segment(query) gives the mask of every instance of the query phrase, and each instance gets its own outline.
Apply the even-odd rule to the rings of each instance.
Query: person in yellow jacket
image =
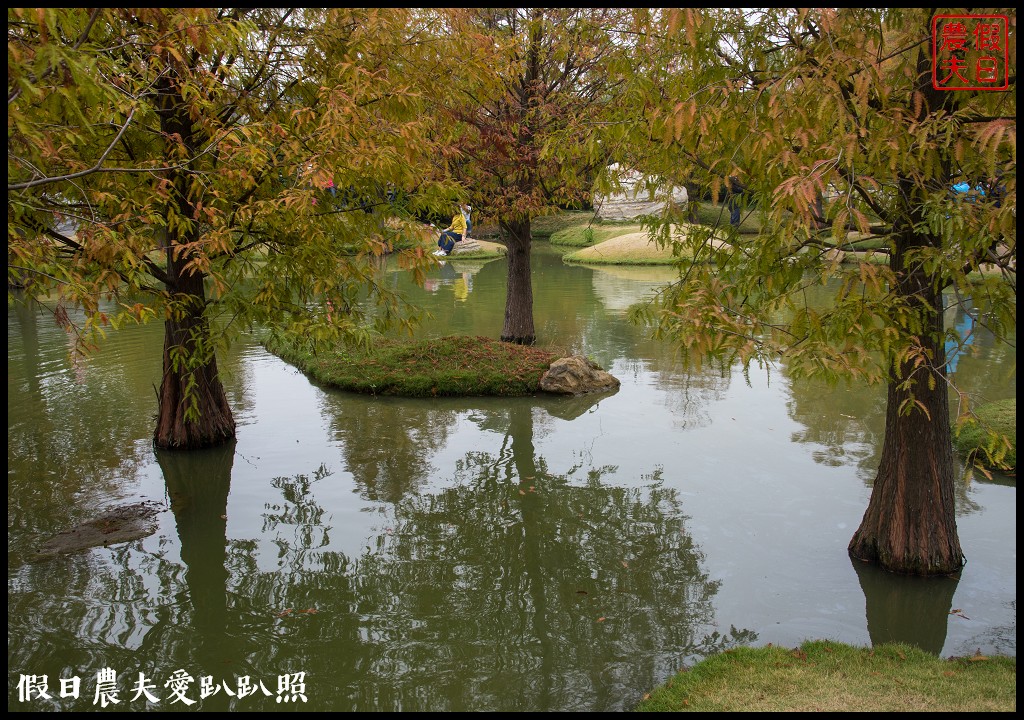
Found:
[[[458,208],[452,219],[451,224],[441,232],[438,242],[439,249],[435,251],[435,255],[449,255],[452,251],[456,242],[461,242],[466,231],[466,222],[461,208]]]

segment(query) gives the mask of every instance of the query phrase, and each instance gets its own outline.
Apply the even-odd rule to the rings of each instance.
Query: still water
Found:
[[[623,381],[619,392],[601,397],[407,400],[355,395],[318,387],[254,342],[237,344],[220,362],[238,425],[238,441],[227,447],[187,454],[154,453],[151,442],[163,331],[158,324],[115,333],[97,356],[72,364],[67,335],[43,314],[9,308],[8,492],[9,710],[223,710],[628,710],[677,668],[739,644],[795,646],[806,638],[826,638],[861,645],[897,638],[945,656],[1016,652],[1016,489],[1013,477],[964,478],[958,486],[958,526],[968,562],[960,580],[902,578],[851,563],[845,549],[865,510],[881,444],[884,389],[791,382],[784,368],[683,371],[669,347],[627,322],[626,309],[671,278],[665,269],[571,267],[541,247],[534,261],[535,316],[540,344],[588,355]],[[420,289],[398,272],[389,277],[431,314],[422,333],[497,336],[503,316],[505,267],[502,261],[445,264]],[[117,505],[141,500],[159,503],[158,532],[142,540],[43,561],[28,561],[42,540]],[[979,334],[957,367],[957,381],[987,401],[1015,396],[1015,351]],[[105,668],[117,674],[108,685],[96,682]],[[37,690],[22,701],[31,674]],[[46,675],[48,699],[37,692]]]

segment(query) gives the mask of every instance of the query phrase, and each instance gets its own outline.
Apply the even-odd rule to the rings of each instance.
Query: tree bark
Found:
[[[964,558],[957,534],[954,497],[955,477],[944,355],[942,303],[941,294],[921,268],[904,268],[904,253],[912,246],[923,244],[924,239],[916,238],[908,242],[898,241],[892,262],[899,281],[895,290],[924,320],[920,341],[931,358],[929,362],[917,363],[912,359],[900,363],[888,385],[885,435],[880,463],[867,510],[848,548],[852,558],[876,563],[887,570],[909,574],[931,576],[955,574],[963,568]]]
[[[500,341],[526,345],[533,345],[536,340],[533,313],[533,301],[530,257],[532,244],[530,222],[528,218],[520,220],[501,222],[506,239],[508,268],[507,277],[507,288],[504,323]]]
[[[205,301],[202,274],[192,274],[179,278],[178,289],[184,291],[177,297],[179,310],[166,320],[162,379],[158,397],[158,412],[154,440],[155,447],[172,450],[192,450],[218,445],[235,437],[235,424],[218,371],[215,354],[210,346],[210,329],[204,313]]]
[[[173,189],[162,239],[166,260],[166,287],[172,298],[165,326],[162,381],[158,396],[158,413],[153,442],[157,448],[172,450],[192,450],[214,446],[235,438],[235,423],[219,376],[206,315],[205,274],[188,266],[193,256],[183,249],[198,241],[200,230],[191,190],[194,179],[189,172],[173,168],[166,175]],[[175,138],[192,158],[204,138],[197,136],[176,76],[163,79],[160,115],[162,128],[167,138]],[[179,226],[172,237],[169,229],[174,225]]]

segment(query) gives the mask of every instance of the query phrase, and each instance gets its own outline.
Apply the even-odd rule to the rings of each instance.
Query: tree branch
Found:
[[[71,50],[78,50],[88,37],[94,24],[103,8],[94,8],[91,13],[86,25],[76,42],[71,46]],[[44,71],[34,82],[39,82],[55,72],[58,66],[51,66]],[[9,94],[8,103],[9,105],[16,100],[23,93],[20,87]]]
[[[58,182],[63,182],[73,180],[96,172],[102,169],[102,165],[124,134],[132,120],[138,107],[133,107],[128,117],[116,136],[103,153],[95,165],[91,168],[75,173],[54,177],[44,177],[22,183],[8,184],[8,191],[22,190]]]

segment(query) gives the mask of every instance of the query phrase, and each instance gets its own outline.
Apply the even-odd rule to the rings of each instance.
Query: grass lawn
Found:
[[[714,655],[680,673],[648,695],[638,707],[638,711],[689,712],[949,712],[1014,712],[1016,708],[1016,659],[1012,657],[974,657],[945,660],[908,645],[884,645],[873,648],[860,648],[834,642],[812,641],[793,649],[775,647],[739,648]]]
[[[640,223],[622,223],[592,222],[588,221],[563,228],[550,235],[550,242],[554,245],[570,247],[587,247],[619,237],[645,231]]]
[[[678,258],[670,247],[660,247],[650,239],[645,231],[638,231],[624,234],[604,240],[594,245],[563,255],[563,261],[570,263],[636,265],[672,265]]]
[[[560,218],[560,224],[549,220],[549,226],[560,226],[549,236],[552,245],[581,249],[566,253],[564,260],[568,263],[617,265],[670,265],[681,259],[687,259],[689,255],[674,255],[670,248],[659,248],[649,241],[641,223],[613,223],[594,221],[593,214],[575,212],[551,217]],[[889,264],[888,243],[886,237],[850,231],[842,248],[829,251],[836,254],[840,262],[846,264]],[[714,227],[717,223],[721,207],[710,203],[700,203],[697,224]],[[749,211],[743,218],[739,231],[741,236],[749,236],[760,229],[760,219],[756,211]],[[980,282],[987,275],[996,274],[999,270],[986,268],[969,274],[967,279]],[[723,230],[715,231],[718,237],[725,238],[728,216]]]
[[[565,210],[555,214],[536,217],[531,220],[531,238],[547,241],[553,235],[566,228],[573,226],[585,226],[593,220],[594,216],[593,211],[583,211]]]
[[[645,249],[644,227],[638,222],[609,222],[596,220],[591,212],[572,212],[541,218],[548,228],[558,227],[548,234],[534,232],[534,236],[541,239],[548,238],[553,245],[582,248],[605,244],[611,240],[620,240],[615,244],[607,244],[600,253],[579,256],[574,253],[566,256],[569,262],[586,262],[636,264],[670,264],[673,260],[670,252],[654,252],[655,248]],[[877,251],[886,249],[886,238],[857,232],[849,232],[841,260],[852,263],[865,260],[875,263],[888,261],[887,254]],[[729,215],[727,206],[706,202],[694,203],[694,224],[721,229],[715,234],[723,238],[729,228]],[[738,230],[740,235],[757,234],[761,228],[760,214],[755,208],[743,212]],[[615,260],[615,254],[621,254],[623,259]],[[629,235],[629,241],[621,240]]]

